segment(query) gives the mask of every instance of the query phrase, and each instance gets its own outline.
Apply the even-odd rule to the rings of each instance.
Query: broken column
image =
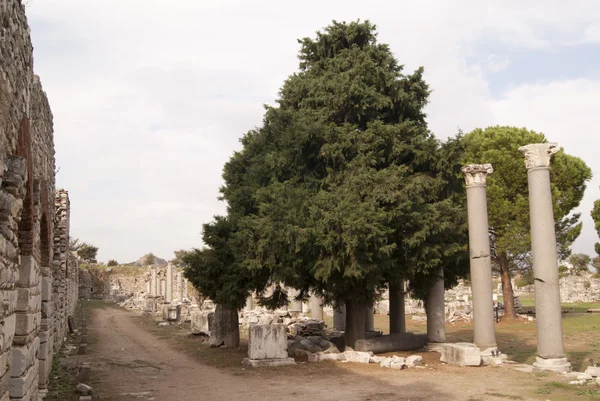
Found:
[[[246,299],[246,304],[244,310],[246,312],[252,311],[253,309],[253,297],[251,293]]]
[[[299,295],[299,291],[295,289],[289,288],[288,291],[290,303],[288,309],[289,312],[293,315],[297,315],[301,313],[302,313],[302,301],[298,301],[294,298]]]
[[[296,363],[293,358],[288,357],[287,344],[287,326],[283,324],[274,324],[270,325],[253,325],[249,328],[248,351],[248,358],[244,359],[243,364],[247,367],[274,366],[291,365]]]
[[[467,191],[468,223],[469,233],[469,248],[471,283],[472,291],[474,330],[474,343],[483,350],[496,347],[494,320],[493,301],[492,295],[493,291],[487,208],[486,189],[486,176],[494,171],[491,164],[471,164],[464,166],[461,170],[465,176]]]
[[[405,282],[401,278],[396,280],[392,280],[389,284],[389,324],[390,334],[406,333],[405,314],[404,283]]]
[[[166,280],[166,301],[168,302],[172,302],[173,300],[173,282],[172,277],[173,273],[172,269],[172,265],[170,263],[167,265]]]
[[[444,287],[443,270],[440,270],[440,274],[431,286],[427,294],[426,308],[427,320],[427,334],[429,345],[435,347],[435,344],[446,343],[445,314]]]
[[[346,318],[346,309],[345,304],[340,304],[340,306],[336,307],[333,308],[333,325],[334,329],[342,331],[345,330]]]
[[[186,278],[184,278],[183,283],[183,297],[188,300],[189,300],[189,289],[188,284],[189,286],[188,279]]]
[[[319,320],[323,320],[323,310],[322,299],[319,297],[313,294],[310,298],[310,302],[311,318]]]
[[[571,371],[571,366],[565,355],[563,342],[562,323],[562,315],[560,298],[555,226],[550,179],[550,160],[552,155],[560,150],[556,143],[543,143],[523,146],[518,149],[524,154],[528,177],[533,267],[535,282],[535,299],[538,355],[534,366],[540,369],[561,372]]]
[[[156,286],[157,288],[157,274],[156,269],[152,268],[151,269],[151,290],[150,294],[152,297],[156,297],[157,295]]]

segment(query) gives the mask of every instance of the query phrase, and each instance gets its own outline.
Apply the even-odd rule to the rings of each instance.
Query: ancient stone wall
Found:
[[[57,306],[65,308],[66,301],[56,298],[54,288],[66,287],[66,278],[54,274],[56,258],[55,246],[65,239],[68,250],[68,195],[61,191],[61,202],[66,202],[66,214],[55,214],[55,169],[52,113],[39,78],[33,74],[33,50],[23,4],[17,0],[0,0],[0,288],[3,304],[0,319],[0,400],[37,400],[38,390],[46,387],[52,363],[55,327],[65,325],[66,315],[54,313]],[[66,220],[66,229],[56,238],[56,227]]]

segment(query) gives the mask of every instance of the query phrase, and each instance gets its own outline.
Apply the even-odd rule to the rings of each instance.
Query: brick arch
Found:
[[[26,191],[19,226],[19,246],[21,255],[33,255],[33,242],[34,244],[33,231],[34,212],[33,203],[33,162],[31,154],[32,143],[31,140],[29,119],[25,116],[20,124],[19,135],[17,145],[17,155],[24,158],[27,168],[27,182],[25,186]]]

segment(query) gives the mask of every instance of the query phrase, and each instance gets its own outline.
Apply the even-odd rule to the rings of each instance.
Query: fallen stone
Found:
[[[422,364],[423,360],[422,356],[417,355],[413,355],[406,358],[406,363],[407,367],[414,367]]]
[[[390,368],[393,369],[400,370],[405,368],[406,366],[407,365],[403,362],[399,362],[399,361],[397,362],[393,362],[390,364]]]
[[[356,341],[355,348],[358,351],[370,351],[377,354],[398,351],[408,351],[423,348],[427,341],[427,335],[417,335],[413,333],[398,333],[400,334],[385,335],[369,339],[364,339]]]
[[[593,377],[600,377],[600,367],[590,366],[585,370],[585,373],[590,375]]]
[[[197,310],[190,313],[191,325],[191,330],[192,334],[210,336],[214,320],[214,316],[215,312],[211,310],[205,310],[203,311]]]
[[[308,357],[308,361],[311,362],[319,362],[328,360],[337,361],[345,361],[346,359],[344,353],[331,354],[317,353],[309,353]]]
[[[578,379],[576,380],[592,380],[593,378],[590,374],[584,373],[579,373],[576,378]]]
[[[385,358],[381,357],[375,356],[371,356],[369,359],[369,363],[379,363]]]
[[[93,390],[93,388],[92,387],[82,383],[78,383],[76,387],[76,392],[82,395],[89,395]]]
[[[244,367],[248,368],[263,367],[283,366],[288,365],[296,365],[295,359],[287,357],[289,358],[265,359],[256,359],[244,358],[243,363]]]
[[[450,364],[461,366],[480,366],[482,361],[480,349],[474,344],[468,343],[445,343],[442,350],[440,361]]]
[[[313,353],[320,352],[323,350],[315,343],[315,342],[308,339],[303,339],[300,343],[303,349]]]
[[[574,385],[581,385],[586,383],[586,380],[577,380],[575,381],[570,381],[569,384]]]
[[[379,363],[381,367],[388,368],[390,368],[393,361],[393,359],[389,357],[384,357]]]
[[[345,359],[348,362],[363,363],[369,363],[370,359],[370,358],[373,354],[370,352],[348,351],[343,352]]]
[[[80,368],[78,376],[78,380],[81,384],[81,382],[86,382],[89,380],[91,373],[91,365],[88,363],[83,363]]]
[[[170,326],[169,322],[160,322],[158,325],[158,326],[163,327]]]
[[[83,355],[87,353],[87,344],[83,343],[85,344],[80,344],[78,348],[78,355]]]
[[[80,396],[79,399],[79,401],[92,401],[92,397],[90,396]]]

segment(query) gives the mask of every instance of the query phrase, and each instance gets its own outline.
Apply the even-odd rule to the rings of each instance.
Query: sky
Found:
[[[130,262],[149,252],[166,259],[173,259],[173,250],[202,247],[201,226],[226,210],[223,202],[218,200],[222,166],[240,146],[239,137],[262,124],[265,104],[274,104],[284,80],[298,69],[298,38],[310,37],[333,21],[369,20],[377,25],[380,42],[387,43],[408,74],[423,65],[426,79],[433,90],[426,110],[430,129],[441,139],[482,126],[511,125],[543,132],[550,141],[558,142],[568,154],[580,157],[593,169],[594,177],[577,212],[582,214],[583,230],[572,250],[593,255],[597,237],[590,214],[594,200],[600,199],[600,134],[600,8],[595,0],[561,1],[550,0],[512,1],[364,1],[344,0],[289,2],[265,0],[30,0],[27,10],[34,50],[34,70],[41,78],[53,109],[58,187],[68,189],[71,202],[71,236],[99,247],[98,259]]]

